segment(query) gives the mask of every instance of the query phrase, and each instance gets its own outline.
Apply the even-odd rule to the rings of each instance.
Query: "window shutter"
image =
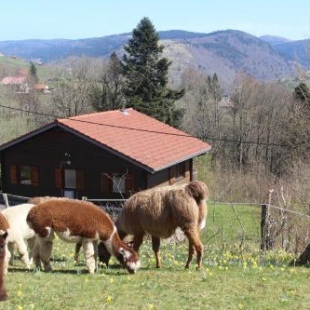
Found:
[[[84,190],[85,183],[84,180],[84,171],[76,171],[76,189],[79,190]]]
[[[62,169],[58,168],[56,168],[55,171],[55,184],[56,188],[60,189],[61,188],[63,187],[63,180],[62,173]]]
[[[110,173],[102,173],[101,176],[101,191],[104,193],[111,193],[112,189],[112,174]]]
[[[32,167],[31,170],[31,185],[38,186],[39,184],[39,171],[38,167]]]
[[[19,179],[18,172],[18,166],[16,165],[10,165],[10,176],[11,184],[18,184]]]
[[[176,176],[176,170],[175,166],[172,166],[169,171],[169,179],[170,177],[169,182],[169,184],[172,185],[176,182],[175,174]]]
[[[128,174],[127,176],[126,174],[125,182],[125,186],[126,194],[129,194],[130,195],[134,193],[134,179],[132,174]]]

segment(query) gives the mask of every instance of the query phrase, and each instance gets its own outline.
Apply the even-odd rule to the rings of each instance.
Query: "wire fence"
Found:
[[[232,203],[208,202],[208,209],[207,228],[202,231],[203,240],[207,244],[212,244],[224,249],[232,247],[236,247],[242,250],[253,249],[270,250],[279,249],[297,254],[303,251],[310,242],[310,215],[299,211],[270,204],[244,203]],[[87,199],[86,196],[83,200],[89,201],[105,210],[115,221],[126,200],[122,199],[103,200],[99,199]],[[0,204],[3,207],[10,207],[27,202],[29,198],[25,197],[6,194],[0,194]],[[183,240],[183,238],[176,236],[175,240]]]

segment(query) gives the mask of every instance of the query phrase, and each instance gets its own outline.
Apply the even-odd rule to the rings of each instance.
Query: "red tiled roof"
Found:
[[[137,162],[153,171],[157,171],[193,157],[206,153],[211,149],[210,145],[179,130],[165,124],[155,119],[130,108],[123,111],[118,110],[82,115],[65,119],[59,119],[55,121],[60,125],[98,143],[104,147],[119,154],[124,157],[132,161]]]
[[[1,82],[1,84],[8,85],[10,84],[19,85],[23,83],[24,83],[26,78],[25,77],[17,76],[15,77],[4,77]]]

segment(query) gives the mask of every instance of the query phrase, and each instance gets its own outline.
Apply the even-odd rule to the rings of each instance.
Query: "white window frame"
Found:
[[[72,169],[65,169],[64,172],[64,176],[65,188],[69,188],[76,189],[77,177],[77,175],[76,170]]]
[[[126,192],[125,175],[120,173],[113,173],[112,180],[112,192],[115,193],[124,193]]]

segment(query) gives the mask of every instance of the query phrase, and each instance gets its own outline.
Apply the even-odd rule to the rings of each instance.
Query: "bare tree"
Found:
[[[103,66],[99,75],[93,82],[90,89],[90,97],[91,103],[94,109],[98,111],[104,111],[109,110],[120,109],[124,107],[125,103],[123,92],[125,80],[124,76],[123,76],[120,62],[116,54],[113,52],[108,61],[105,62]]]
[[[77,115],[91,111],[91,106],[89,98],[89,93],[94,66],[91,59],[86,57],[77,58],[73,57],[62,64],[62,71],[61,78],[57,82],[52,94],[52,101],[53,101],[56,113],[66,117]]]

